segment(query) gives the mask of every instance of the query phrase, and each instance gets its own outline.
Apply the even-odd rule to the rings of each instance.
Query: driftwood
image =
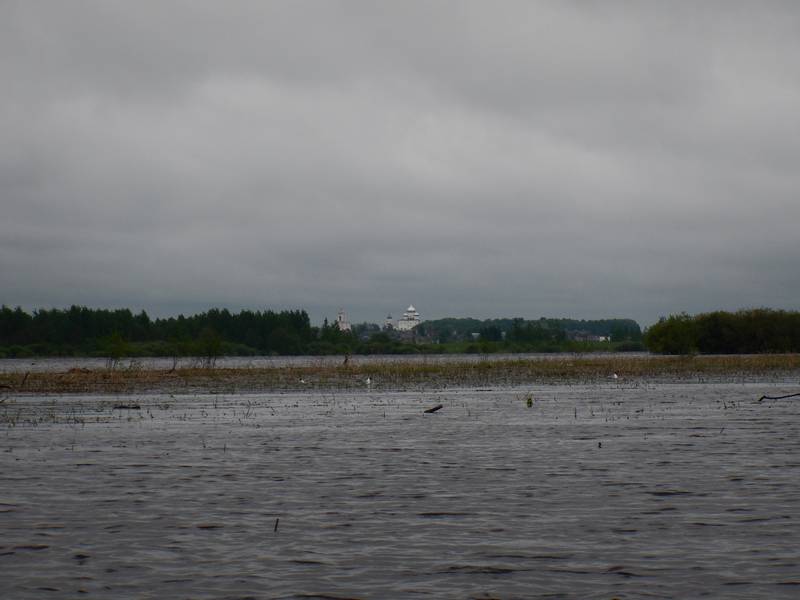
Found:
[[[434,413],[439,410],[443,408],[443,405],[441,404],[438,405],[433,407],[425,410],[424,413]]]
[[[114,411],[115,410],[141,410],[141,406],[138,404],[117,404],[113,406]]]
[[[758,399],[758,402],[762,402],[764,400],[779,400],[793,397],[800,396],[800,393],[792,393],[794,394],[790,394],[781,396],[772,397],[764,395]]]

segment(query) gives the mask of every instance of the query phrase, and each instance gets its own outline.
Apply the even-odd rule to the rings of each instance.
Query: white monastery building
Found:
[[[404,313],[402,318],[397,321],[397,331],[409,331],[421,323],[421,321],[418,312],[413,305],[409,305],[408,309]]]
[[[344,310],[340,309],[338,313],[337,318],[335,323],[340,331],[351,331],[351,326],[347,318]]]

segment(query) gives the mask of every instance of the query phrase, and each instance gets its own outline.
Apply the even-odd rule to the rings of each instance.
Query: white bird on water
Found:
[[[611,378],[615,380],[618,379],[618,374],[615,372],[614,372],[611,377]]]
[[[367,386],[371,386],[372,381],[370,377],[367,377],[365,381],[365,382]]]

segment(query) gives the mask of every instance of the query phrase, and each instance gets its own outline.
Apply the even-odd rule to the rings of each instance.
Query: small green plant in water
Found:
[[[107,354],[106,367],[111,370],[115,369],[118,365],[121,359],[129,354],[130,350],[129,346],[120,333],[115,331],[107,340],[106,343]]]

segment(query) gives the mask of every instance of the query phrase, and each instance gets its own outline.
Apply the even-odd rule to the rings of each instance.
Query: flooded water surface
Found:
[[[790,400],[757,402],[761,394],[797,391],[763,385],[677,384],[632,387],[609,385],[405,393],[265,394],[227,396],[8,397],[0,408],[0,598],[452,598],[800,598],[800,403]],[[422,411],[440,403],[443,407],[431,415]]]

